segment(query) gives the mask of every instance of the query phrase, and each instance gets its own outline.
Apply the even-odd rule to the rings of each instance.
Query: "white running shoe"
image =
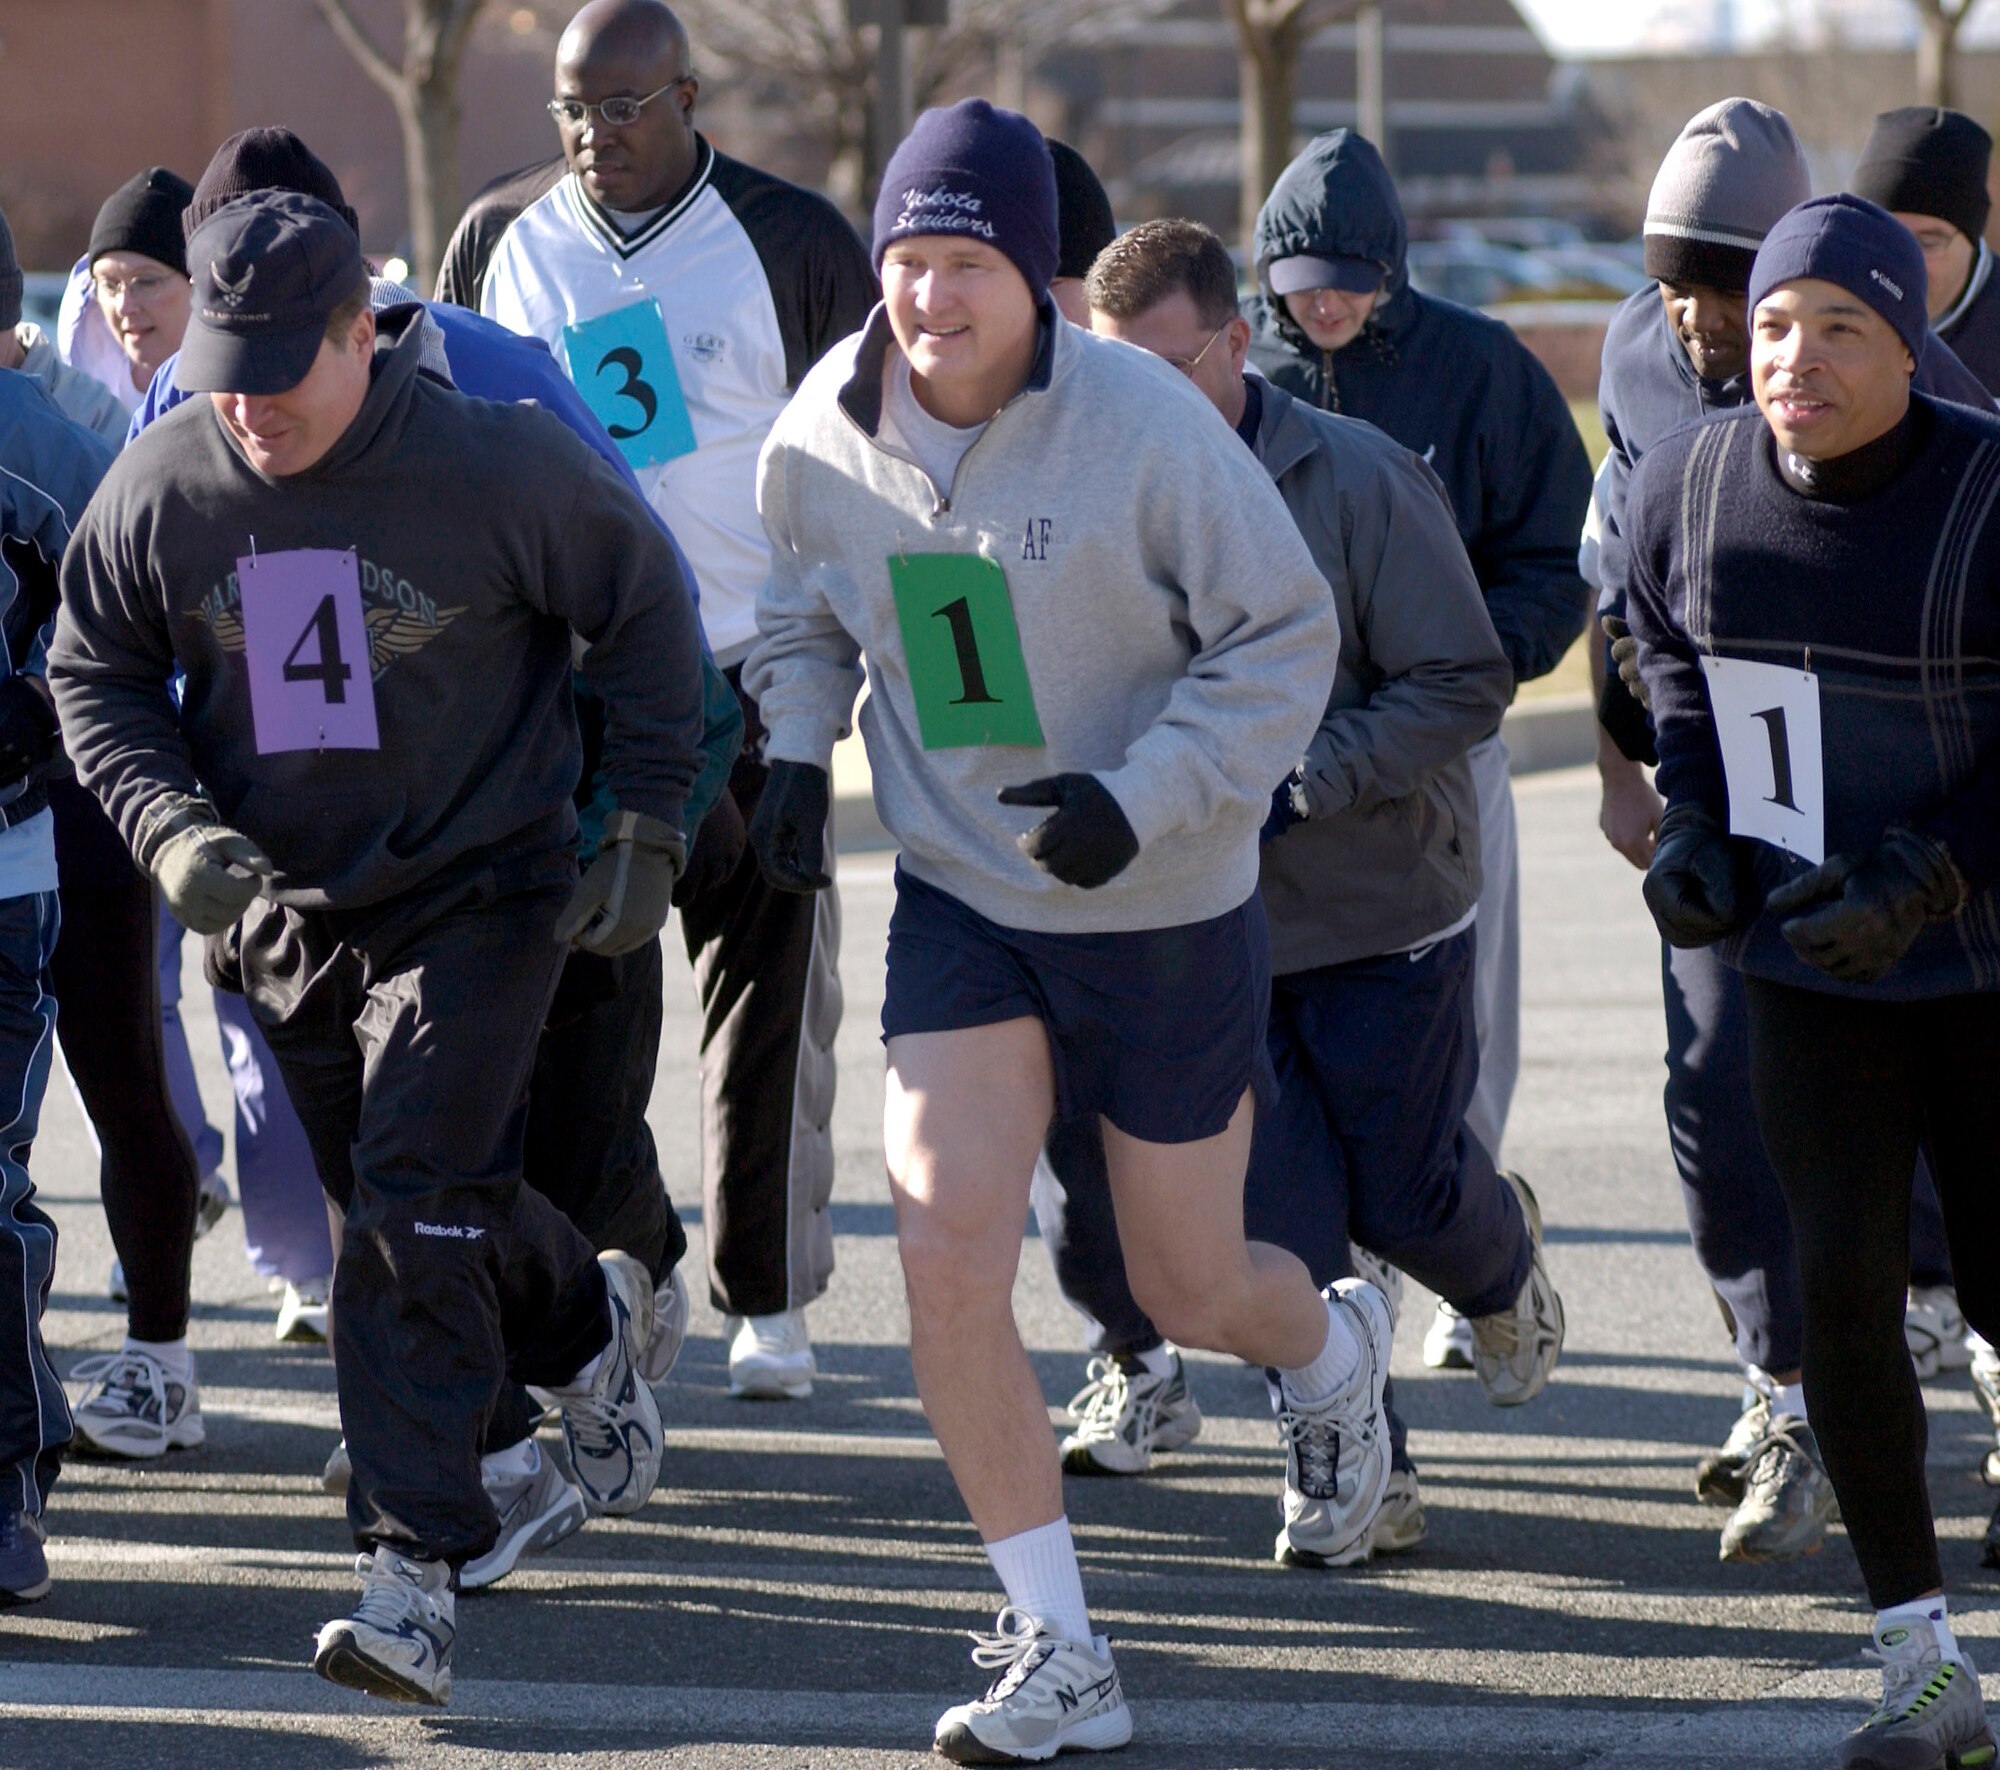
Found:
[[[1771,1417],[1770,1397],[1755,1381],[1746,1383],[1742,1396],[1742,1409],[1719,1450],[1703,1458],[1697,1466],[1695,1485],[1697,1497],[1706,1505],[1735,1507],[1741,1504],[1747,1489],[1749,1466],[1769,1432]]]
[[[684,1344],[691,1306],[687,1283],[676,1266],[654,1292],[651,1332],[638,1362],[641,1378],[652,1386],[664,1382],[674,1367]]]
[[[1370,1537],[1372,1555],[1407,1554],[1419,1547],[1427,1536],[1427,1522],[1423,1508],[1416,1473],[1412,1470],[1398,1470],[1391,1468],[1382,1504],[1376,1515]]]
[[[1533,1192],[1519,1175],[1504,1171],[1500,1177],[1514,1190],[1526,1220],[1531,1242],[1531,1268],[1512,1307],[1470,1319],[1475,1374],[1488,1400],[1495,1406],[1510,1407],[1524,1404],[1540,1393],[1555,1369],[1564,1340],[1565,1322],[1562,1302],[1549,1277],[1545,1261],[1541,1215]]]
[[[1981,1476],[1989,1486],[2000,1486],[2000,1352],[1982,1337],[1975,1333],[1967,1335],[1973,1351],[1971,1375],[1974,1388],[1987,1412],[1995,1434],[1995,1447],[1986,1453]]]
[[[1422,1351],[1423,1361],[1427,1368],[1449,1370],[1474,1370],[1472,1334],[1470,1320],[1441,1300],[1425,1336]]]
[[[733,1396],[757,1399],[803,1399],[811,1395],[817,1365],[808,1336],[803,1309],[770,1315],[735,1318],[729,1352],[729,1393]]]
[[[981,1699],[949,1708],[937,1721],[933,1751],[954,1763],[983,1765],[1046,1761],[1067,1750],[1118,1750],[1132,1739],[1131,1717],[1106,1639],[1099,1635],[1087,1643],[1058,1638],[1041,1621],[1010,1605],[1001,1609],[993,1635],[973,1633],[973,1663],[998,1674]]]
[[[149,1460],[173,1449],[199,1446],[206,1439],[192,1365],[186,1382],[171,1374],[159,1358],[145,1352],[127,1349],[79,1360],[69,1374],[89,1384],[82,1399],[72,1408],[80,1453]]]
[[[1063,1469],[1074,1474],[1137,1475],[1148,1471],[1154,1454],[1184,1447],[1200,1434],[1201,1414],[1187,1386],[1180,1353],[1171,1350],[1172,1369],[1164,1375],[1154,1373],[1137,1358],[1101,1357],[1089,1361],[1086,1386],[1069,1402],[1067,1411],[1076,1428],[1060,1442]]]
[[[371,1555],[358,1556],[355,1569],[362,1582],[362,1596],[352,1616],[327,1622],[317,1634],[314,1670],[329,1681],[390,1700],[444,1706],[451,1692],[451,1658],[455,1635],[455,1603],[447,1564],[409,1559],[382,1545]]]
[[[1326,1399],[1304,1407],[1285,1394],[1277,1425],[1288,1456],[1281,1505],[1284,1524],[1276,1540],[1275,1557],[1281,1564],[1312,1567],[1354,1565],[1369,1558],[1374,1520],[1383,1502],[1389,1477],[1390,1441],[1383,1400],[1392,1340],[1387,1300],[1365,1279],[1339,1279],[1326,1293],[1329,1311],[1341,1311],[1360,1352],[1347,1384]]]
[[[1904,1330],[1915,1372],[1921,1381],[1929,1381],[1942,1373],[1966,1369],[1975,1357],[1967,1342],[1968,1329],[1954,1288],[1948,1286],[1912,1287],[1907,1296]]]
[[[497,1474],[482,1468],[483,1487],[499,1516],[499,1536],[487,1553],[466,1563],[460,1573],[460,1590],[482,1590],[507,1577],[522,1555],[547,1549],[577,1531],[588,1520],[588,1505],[582,1492],[563,1476],[553,1459],[534,1446],[535,1468],[526,1474]]]
[[[276,1321],[275,1336],[280,1343],[325,1342],[328,1338],[328,1316],[331,1278],[329,1277],[300,1283],[286,1282]]]
[[[663,1450],[661,1420],[650,1387],[639,1377],[637,1365],[650,1323],[652,1292],[648,1276],[636,1260],[617,1252],[600,1253],[614,1332],[589,1381],[550,1388],[545,1392],[558,1408],[573,1474],[594,1514],[627,1515],[642,1509],[657,1482]]]
[[[1403,1275],[1400,1270],[1358,1243],[1350,1241],[1350,1265],[1355,1275],[1373,1284],[1383,1295],[1390,1312],[1392,1331],[1399,1325],[1404,1289]]]
[[[331,1452],[323,1469],[321,1485],[329,1495],[344,1499],[352,1482],[352,1466],[344,1436]]]

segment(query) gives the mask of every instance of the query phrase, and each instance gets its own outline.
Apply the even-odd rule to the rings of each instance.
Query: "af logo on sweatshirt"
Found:
[[[370,657],[371,679],[378,682],[395,659],[417,652],[439,636],[466,608],[439,608],[433,599],[387,569],[363,558],[359,563]],[[224,652],[241,655],[246,649],[238,575],[232,571],[224,581],[214,586],[191,613],[209,627]]]
[[[1052,519],[1045,517],[1030,517],[1027,521],[1021,551],[1021,558],[1026,561],[1048,563],[1052,532]]]

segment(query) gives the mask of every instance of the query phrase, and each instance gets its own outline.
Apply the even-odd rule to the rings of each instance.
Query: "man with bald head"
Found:
[[[660,0],[593,0],[574,16],[559,41],[551,103],[562,159],[511,177],[475,199],[455,236],[438,292],[549,343],[620,448],[695,568],[709,644],[743,702],[747,740],[724,802],[749,819],[766,781],[757,706],[742,690],[739,668],[755,636],[754,600],[769,571],[768,542],[756,509],[755,468],[766,434],[803,376],[831,344],[860,328],[876,298],[875,276],[860,240],[826,199],[719,154],[694,124],[700,88],[684,26]],[[731,1392],[776,1397],[808,1394],[815,1367],[802,1313],[831,1277],[833,1039],[840,1018],[837,899],[773,891],[748,855],[734,873],[684,906],[681,920],[702,1000],[704,1215],[713,1301],[736,1321],[730,1356]]]

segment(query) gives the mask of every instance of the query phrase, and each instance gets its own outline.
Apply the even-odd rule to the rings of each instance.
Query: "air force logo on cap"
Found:
[[[317,357],[329,318],[343,303],[367,289],[366,273],[354,232],[328,205],[295,192],[258,192],[226,203],[206,219],[188,242],[195,287],[193,309],[175,373],[177,384],[191,392],[282,394],[303,380]]]

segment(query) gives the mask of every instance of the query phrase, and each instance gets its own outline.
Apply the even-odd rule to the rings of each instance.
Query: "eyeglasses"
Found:
[[[159,298],[172,279],[167,275],[158,273],[143,273],[129,278],[99,275],[93,278],[94,289],[101,299],[115,305],[128,296],[136,304],[146,305]]]
[[[695,73],[691,70],[643,97],[615,96],[594,104],[571,98],[558,97],[548,101],[547,110],[559,124],[575,127],[584,124],[594,111],[608,127],[627,127],[637,122],[644,107],[666,93],[694,79]]]
[[[1184,375],[1192,379],[1206,355],[1216,341],[1228,327],[1229,321],[1225,322],[1212,333],[1199,352],[1193,358],[1184,358],[1162,353],[1162,359],[1170,364]]]

